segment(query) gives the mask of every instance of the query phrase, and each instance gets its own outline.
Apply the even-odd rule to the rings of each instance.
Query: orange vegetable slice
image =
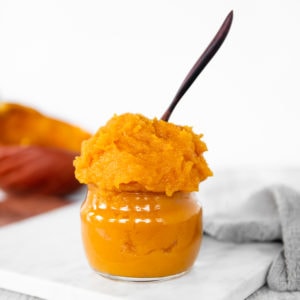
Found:
[[[90,133],[78,127],[58,119],[53,118],[42,113],[37,110],[30,107],[15,103],[4,102],[0,102],[0,145],[31,145],[52,147],[57,148],[61,148],[72,151],[79,152],[81,147],[81,142],[91,136]]]

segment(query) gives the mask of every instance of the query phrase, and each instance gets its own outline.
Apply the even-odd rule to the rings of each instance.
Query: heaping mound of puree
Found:
[[[194,133],[190,127],[177,125],[156,119],[151,120],[139,114],[126,113],[121,115],[115,115],[89,139],[83,142],[80,156],[76,157],[74,162],[76,178],[83,184],[94,184],[104,191],[140,191],[163,192],[170,196],[177,191],[183,191],[187,192],[198,191],[199,183],[212,174],[203,156],[203,152],[207,150],[206,144],[201,140],[202,136]]]

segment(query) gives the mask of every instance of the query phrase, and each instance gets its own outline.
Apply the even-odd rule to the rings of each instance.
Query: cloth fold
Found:
[[[300,193],[294,189],[285,185],[271,185],[254,193],[239,207],[234,210],[213,216],[209,216],[204,219],[204,233],[214,237],[219,240],[241,243],[248,242],[255,242],[282,241],[283,246],[282,250],[279,254],[273,261],[268,272],[266,281],[270,289],[277,291],[300,291]]]

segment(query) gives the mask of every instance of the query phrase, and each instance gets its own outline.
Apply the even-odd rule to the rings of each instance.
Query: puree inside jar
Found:
[[[171,198],[162,193],[140,193],[124,192],[101,195],[95,188],[90,188],[87,198],[82,207],[81,214],[83,241],[88,260],[93,269],[102,274],[135,278],[155,278],[169,276],[182,273],[189,269],[193,264],[198,254],[202,238],[202,209],[190,193],[174,193]]]

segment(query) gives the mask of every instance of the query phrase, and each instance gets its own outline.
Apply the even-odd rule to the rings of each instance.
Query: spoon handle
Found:
[[[170,105],[161,118],[161,120],[168,121],[171,114],[174,109],[179,101],[195,80],[208,63],[218,50],[222,44],[226,37],[230,29],[233,17],[233,10],[227,16],[219,30],[213,39],[203,53],[199,58],[191,69],[182,83]]]

